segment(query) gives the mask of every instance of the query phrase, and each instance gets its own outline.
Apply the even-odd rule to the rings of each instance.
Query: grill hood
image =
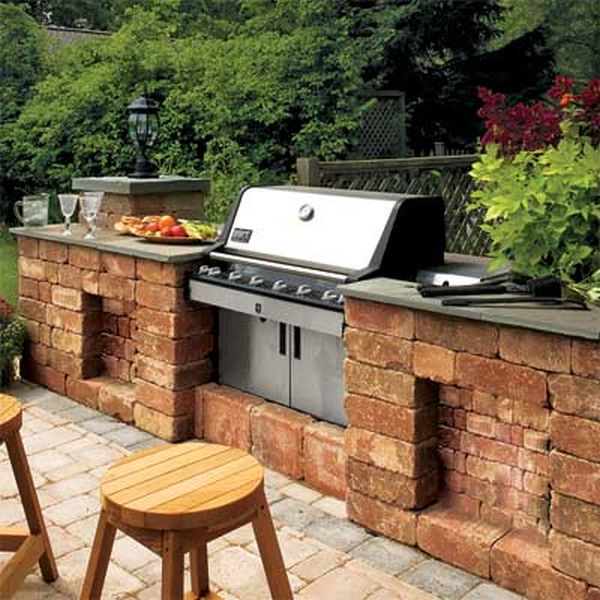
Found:
[[[445,243],[444,228],[444,202],[438,197],[301,187],[278,186],[274,187],[249,187],[243,190],[231,212],[221,237],[221,246],[210,254],[219,259],[254,259],[271,263],[282,268],[294,266],[343,276],[344,280],[355,280],[375,273],[405,279],[414,279],[418,269],[442,263]]]

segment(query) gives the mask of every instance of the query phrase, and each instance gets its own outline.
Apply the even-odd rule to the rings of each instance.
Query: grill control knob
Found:
[[[329,301],[336,300],[338,295],[336,291],[334,290],[326,290],[323,294],[321,298],[324,301]]]
[[[278,280],[273,283],[272,289],[276,291],[281,291],[287,288],[288,287],[286,283],[282,280]]]
[[[310,294],[312,290],[309,285],[303,284],[297,288],[296,293],[298,295],[302,296]]]
[[[208,269],[207,274],[208,276],[215,277],[221,274],[221,270],[220,267],[212,267]]]
[[[242,275],[239,271],[233,271],[229,273],[228,278],[231,281],[235,281],[241,279]]]
[[[255,276],[252,276],[249,282],[249,284],[253,286],[257,286],[261,285],[264,281],[264,278],[261,277],[257,275],[253,275]]]
[[[200,275],[204,275],[208,273],[210,267],[207,265],[201,265],[198,270],[198,274]]]

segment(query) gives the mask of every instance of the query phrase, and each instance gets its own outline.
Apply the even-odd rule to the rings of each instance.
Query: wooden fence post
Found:
[[[297,186],[305,186],[316,187],[320,186],[320,176],[319,161],[314,158],[298,158],[296,163],[297,173]]]

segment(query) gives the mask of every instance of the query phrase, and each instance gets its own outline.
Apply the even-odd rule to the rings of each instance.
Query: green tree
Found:
[[[125,26],[107,40],[80,44],[63,50],[54,62],[51,74],[38,86],[36,96],[26,105],[12,133],[12,176],[24,186],[34,187],[35,182],[44,181],[53,189],[68,189],[72,176],[128,173],[135,151],[127,142],[123,108],[144,89],[162,103],[160,139],[155,153],[163,172],[191,175],[204,173],[213,180],[215,191],[211,217],[221,219],[242,184],[286,180],[296,156],[306,154],[331,158],[343,154],[355,129],[361,110],[356,93],[361,84],[361,61],[344,22],[329,18],[328,0],[304,0],[285,2],[290,11],[284,19],[295,26],[267,28],[250,17],[235,36],[225,37],[180,33],[177,0],[166,0],[152,10],[131,9]],[[320,8],[320,18],[314,18],[314,8]]]
[[[46,71],[45,49],[46,45],[46,34],[38,24],[19,7],[3,3],[0,7],[0,87],[0,222],[4,221],[9,213],[9,198],[15,191],[15,181],[8,176],[12,158],[12,148],[10,133],[12,125],[17,118],[23,106],[32,95],[35,84],[42,78]]]
[[[20,5],[41,24],[71,27],[82,27],[96,29],[108,29],[112,22],[112,6],[113,0],[17,0],[15,3]],[[7,4],[6,0],[0,0],[0,4]]]
[[[518,0],[501,0],[505,10],[503,25],[504,32],[498,43],[503,44],[526,32],[531,31],[540,26],[544,26],[550,33],[549,42],[556,54],[557,72],[565,74],[571,74],[581,81],[600,76],[600,3],[596,0],[529,0],[525,2]]]

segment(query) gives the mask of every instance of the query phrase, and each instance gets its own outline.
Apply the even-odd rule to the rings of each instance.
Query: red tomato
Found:
[[[154,232],[158,232],[160,229],[160,228],[158,224],[159,223],[153,222],[146,225],[146,231]]]
[[[168,227],[172,227],[176,225],[176,219],[169,215],[165,215],[167,216],[162,216],[159,220],[160,229],[163,230],[163,229]]]
[[[171,235],[171,227],[164,227],[160,229],[160,233],[161,237],[170,237]]]
[[[170,235],[174,237],[187,237],[187,233],[184,228],[180,225],[176,225],[170,228]]]

